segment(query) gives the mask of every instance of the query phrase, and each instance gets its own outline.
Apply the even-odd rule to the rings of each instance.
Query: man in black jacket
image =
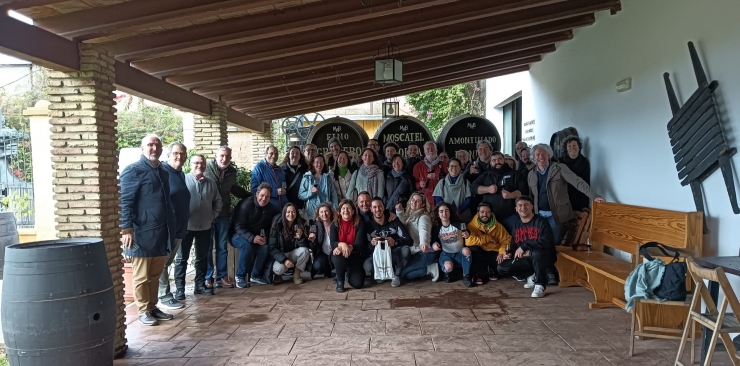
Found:
[[[413,172],[414,166],[422,160],[422,158],[420,155],[420,150],[418,144],[415,142],[409,142],[406,153],[406,172],[409,176],[413,176]]]
[[[243,199],[237,206],[234,212],[232,222],[232,236],[231,245],[239,249],[238,264],[236,274],[236,286],[244,289],[248,286],[245,276],[249,270],[250,274],[249,282],[260,284],[268,284],[264,268],[268,258],[268,236],[273,218],[281,212],[270,200],[272,187],[268,183],[263,183],[258,186],[254,197]],[[255,258],[251,268],[248,262],[251,257]]]
[[[484,173],[473,182],[471,186],[472,192],[482,197],[482,201],[490,204],[494,215],[497,221],[501,223],[508,232],[511,233],[514,225],[520,219],[516,212],[515,199],[528,192],[527,180],[505,163],[504,155],[500,152],[494,152],[490,159],[491,165],[488,171]]]
[[[476,145],[477,158],[474,160],[469,162],[462,174],[463,178],[471,184],[471,192],[470,213],[474,216],[477,212],[477,207],[483,200],[482,196],[472,189],[472,183],[486,172],[491,169],[491,155],[493,151],[491,143],[486,140],[480,140]]]
[[[514,230],[512,234],[512,244],[506,254],[498,256],[498,272],[500,276],[511,276],[520,281],[526,277],[527,281],[523,288],[534,288],[531,296],[536,298],[543,297],[548,280],[547,275],[548,268],[552,266],[555,254],[553,234],[547,219],[533,213],[533,200],[527,196],[520,196],[516,201],[516,210],[521,220],[514,225]]]
[[[392,220],[387,212],[382,199],[378,197],[374,197],[371,204],[372,220],[366,223],[366,231],[369,237],[371,246],[369,250],[369,256],[365,261],[363,266],[366,272],[374,273],[373,253],[377,245],[385,245],[385,243],[392,248],[392,252],[394,272],[395,276],[392,281],[392,286],[397,287],[401,285],[400,274],[402,269],[407,265],[410,254],[410,248],[413,244],[413,240],[410,236],[404,224],[395,216]],[[379,279],[378,283],[384,282]]]

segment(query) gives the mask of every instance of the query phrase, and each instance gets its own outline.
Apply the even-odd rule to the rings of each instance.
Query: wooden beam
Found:
[[[0,9],[11,10],[15,10],[22,9],[39,6],[44,6],[63,2],[69,0],[0,0]],[[6,13],[3,10],[2,13]]]
[[[371,6],[364,6],[360,1],[327,1],[286,9],[279,13],[271,12],[171,30],[143,36],[126,38],[104,44],[107,49],[116,54],[118,59],[147,58],[158,57],[225,46],[268,38],[285,36],[301,32],[343,24],[365,21],[373,18],[384,17],[405,12],[413,12],[430,7],[455,2],[460,0],[405,0],[402,6],[395,0],[374,0]]]
[[[293,85],[347,77],[372,67],[371,61],[376,52],[357,52],[342,58],[343,48],[329,52],[312,54],[301,58],[298,65],[294,59],[279,60],[252,65],[255,69],[250,68],[239,78],[247,81],[238,81],[216,86],[194,88],[194,92],[204,95],[222,96],[273,88],[279,86],[289,87]],[[533,38],[567,30],[577,27],[593,24],[594,20],[593,14],[565,19],[516,30],[502,32],[498,34],[490,33],[491,28],[481,28],[481,38],[474,31],[458,34],[453,34],[410,45],[404,47],[404,58],[405,62],[416,57],[415,51],[427,51],[425,55],[448,55],[447,50],[461,46],[477,44],[482,39],[492,47],[518,41],[524,41]],[[317,56],[315,61],[311,61],[313,54]],[[352,70],[350,64],[356,67],[361,67]],[[254,80],[267,80],[261,83]],[[310,73],[303,73],[310,69]],[[410,52],[412,56],[406,57]]]
[[[59,71],[69,72],[78,70],[80,66],[79,48],[77,44],[61,37],[33,26],[29,25],[11,17],[5,12],[1,12],[0,17],[0,48],[1,53],[32,62],[39,65]]]
[[[347,78],[332,82],[303,84],[299,87],[276,87],[272,93],[265,91],[235,94],[229,98],[221,97],[228,104],[243,104],[252,105],[288,97],[293,98],[304,95],[321,95],[331,90],[342,89],[351,86],[371,83],[374,78],[374,73],[372,69],[367,72],[360,73],[351,78]],[[404,78],[408,80],[415,80],[415,75],[437,69],[450,67],[461,64],[467,64],[474,61],[484,60],[490,64],[502,63],[556,51],[553,43],[543,46],[530,48],[515,52],[503,53],[495,48],[484,52],[472,52],[434,60],[426,63],[404,64]],[[448,70],[440,70],[444,72]]]
[[[438,82],[442,80],[450,79],[493,72],[499,70],[530,64],[541,61],[541,55],[537,55],[526,58],[505,62],[500,62],[485,60],[468,63],[443,70],[433,70],[409,76],[399,88],[405,88],[416,87]],[[268,110],[276,110],[298,104],[313,103],[347,97],[356,94],[363,94],[384,88],[378,85],[374,85],[373,80],[369,79],[366,83],[328,92],[319,91],[315,94],[301,98],[293,98],[289,96],[276,101],[260,103],[246,103],[234,105],[234,109],[245,109],[255,113]]]
[[[170,69],[178,65],[209,62],[219,60],[223,62],[243,64],[295,56],[307,53],[328,50],[334,48],[346,47],[355,44],[376,41],[376,45],[371,50],[377,50],[378,46],[388,39],[399,35],[439,28],[445,28],[455,24],[472,21],[497,15],[540,6],[562,0],[490,0],[485,2],[477,1],[466,1],[427,9],[409,14],[402,14],[381,18],[377,18],[364,22],[324,28],[302,33],[295,36],[276,39],[267,39],[223,47],[142,61],[133,59],[136,67],[148,72],[164,69]]]
[[[295,2],[290,0],[133,0],[112,5],[94,8],[36,20],[35,24],[50,31],[70,39],[83,40],[107,36],[113,34],[129,32],[152,27],[163,26],[240,11],[244,11]]]
[[[263,133],[265,129],[265,122],[262,121],[256,118],[237,111],[232,108],[227,108],[227,121],[233,124],[250,130],[254,132]]]
[[[295,105],[276,112],[267,114],[259,113],[253,114],[258,118],[262,120],[271,120],[283,118],[301,114],[311,113],[353,105],[375,101],[389,97],[395,97],[449,86],[471,81],[480,80],[529,70],[529,65],[492,72],[488,74],[476,75],[453,80],[445,80],[438,83],[416,88],[405,90],[392,90],[379,94],[370,94],[362,96],[357,96],[349,98],[341,98],[331,104],[311,105]]]

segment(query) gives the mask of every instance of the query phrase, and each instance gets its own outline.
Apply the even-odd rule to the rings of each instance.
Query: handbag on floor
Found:
[[[385,243],[380,242],[376,246],[373,254],[374,274],[375,280],[392,280],[395,276],[393,269],[391,247]]]
[[[658,248],[666,257],[672,257],[672,261],[665,265],[665,270],[659,286],[654,289],[654,294],[659,298],[671,301],[685,301],[687,296],[686,281],[687,265],[683,262],[679,262],[679,252],[675,249],[656,242],[650,242],[640,246],[640,253],[649,261],[656,260],[648,254],[646,248]],[[672,252],[672,254],[667,253]]]

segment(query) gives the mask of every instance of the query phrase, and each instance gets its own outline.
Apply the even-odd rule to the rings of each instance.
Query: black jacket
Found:
[[[571,169],[571,171],[590,185],[590,163],[588,159],[580,153],[576,159],[572,159],[567,155],[561,159],[563,163]],[[580,191],[573,185],[568,185],[568,193],[573,211],[580,211],[585,208],[589,208],[590,206],[591,199]]]
[[[477,194],[479,187],[495,185],[499,188],[495,194],[486,194],[482,195],[482,201],[491,204],[493,213],[498,221],[502,221],[508,217],[516,213],[515,206],[515,199],[504,199],[502,195],[502,190],[506,190],[510,192],[519,191],[523,195],[528,195],[528,189],[527,180],[517,171],[512,169],[508,164],[504,164],[501,170],[497,170],[492,168],[480,176],[472,183],[471,190]]]
[[[293,228],[290,229],[291,235],[288,239],[283,234],[283,223],[280,219],[280,216],[276,216],[273,221],[268,243],[269,253],[270,255],[276,262],[283,263],[288,259],[284,254],[291,252],[297,248],[302,247],[309,247],[309,242],[307,241],[304,227],[304,235],[299,239],[295,239]]]
[[[385,188],[383,200],[386,207],[390,210],[395,210],[395,206],[400,202],[405,207],[410,197],[414,190],[414,178],[405,173],[402,177],[395,178],[392,173],[387,173],[385,180]]]
[[[326,236],[325,228],[323,223],[317,220],[310,220],[306,228],[307,233],[311,225],[316,226],[316,239],[314,242],[308,241],[308,245],[311,250],[315,253],[323,252],[322,250]]]
[[[238,185],[236,169],[232,163],[226,168],[222,176],[215,159],[207,162],[206,167],[205,176],[216,181],[223,205],[220,213],[217,218],[228,218],[230,214],[231,202],[231,194],[238,198],[243,199],[250,197],[251,193],[247,191],[242,187]]]
[[[421,156],[411,158],[411,157],[406,158],[406,164],[405,171],[406,169],[406,174],[413,177],[413,170],[415,165],[422,160]]]
[[[533,218],[526,224],[519,220],[514,226],[512,232],[512,242],[515,247],[520,247],[526,251],[531,250],[554,250],[554,245],[553,233],[548,220],[537,214],[535,214]],[[512,252],[517,248],[511,248]]]
[[[366,224],[360,221],[355,228],[355,241],[353,244],[353,248],[351,256],[356,254],[363,257],[367,255],[368,249],[368,240],[366,232]],[[338,248],[339,238],[339,229],[334,222],[331,227],[330,237],[331,241],[331,246],[332,250]]]
[[[298,198],[302,176],[308,171],[308,167],[301,164],[299,164],[294,173],[288,163],[283,163],[281,167],[285,174],[285,179],[287,187],[287,193],[288,201],[296,206],[297,209],[303,209],[305,206],[305,201]]]
[[[468,181],[471,185],[471,193],[469,210],[472,215],[476,215],[478,206],[483,200],[481,195],[477,194],[477,190],[473,188],[472,184],[480,177],[486,172],[490,170],[491,168],[490,164],[481,162],[478,158],[476,160],[468,164],[462,174],[462,177]],[[470,172],[470,168],[475,164],[478,168],[479,173],[474,174]]]
[[[369,243],[371,242],[372,238],[379,237],[392,237],[396,242],[394,246],[413,246],[413,240],[404,224],[397,218],[392,221],[388,221],[389,214],[386,211],[383,225],[379,224],[373,218],[365,224]],[[375,247],[369,244],[369,246],[368,254],[373,254]]]
[[[231,228],[229,236],[230,237],[237,233],[250,243],[253,243],[255,236],[259,235],[261,230],[264,230],[266,235],[270,234],[271,225],[275,216],[280,215],[280,210],[274,204],[270,203],[263,207],[258,204],[255,196],[241,200],[237,205],[232,216]]]
[[[371,211],[365,212],[361,211],[358,207],[358,213],[360,217],[361,221],[366,223],[373,220]]]

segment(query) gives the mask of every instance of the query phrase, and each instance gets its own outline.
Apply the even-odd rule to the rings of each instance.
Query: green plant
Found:
[[[8,366],[10,365],[7,359],[7,356],[5,355],[1,355],[0,358],[0,366]]]
[[[250,187],[251,179],[251,171],[244,168],[240,167],[233,162],[230,163],[233,165],[237,172],[237,184],[246,190],[251,192],[251,185]],[[231,203],[232,207],[237,206],[235,205],[239,202],[238,198],[232,196]]]
[[[482,92],[481,81],[476,81],[452,86],[445,88],[441,88],[407,95],[406,100],[414,109],[417,113],[417,118],[426,123],[434,136],[438,135],[442,128],[450,119],[463,114],[483,115],[485,106]]]
[[[166,146],[175,141],[183,141],[182,117],[174,108],[145,101],[140,98],[123,94],[119,94],[116,98],[118,105],[117,120],[118,124],[117,129],[117,135],[118,149],[130,147],[139,147],[142,139],[146,134],[153,133],[158,135],[162,140],[163,145]]]
[[[28,193],[23,193],[22,195],[16,192],[14,192],[9,195],[3,198],[0,202],[5,210],[13,212],[15,213],[17,219],[19,215],[25,217],[32,216],[34,212],[33,210],[32,199]]]

